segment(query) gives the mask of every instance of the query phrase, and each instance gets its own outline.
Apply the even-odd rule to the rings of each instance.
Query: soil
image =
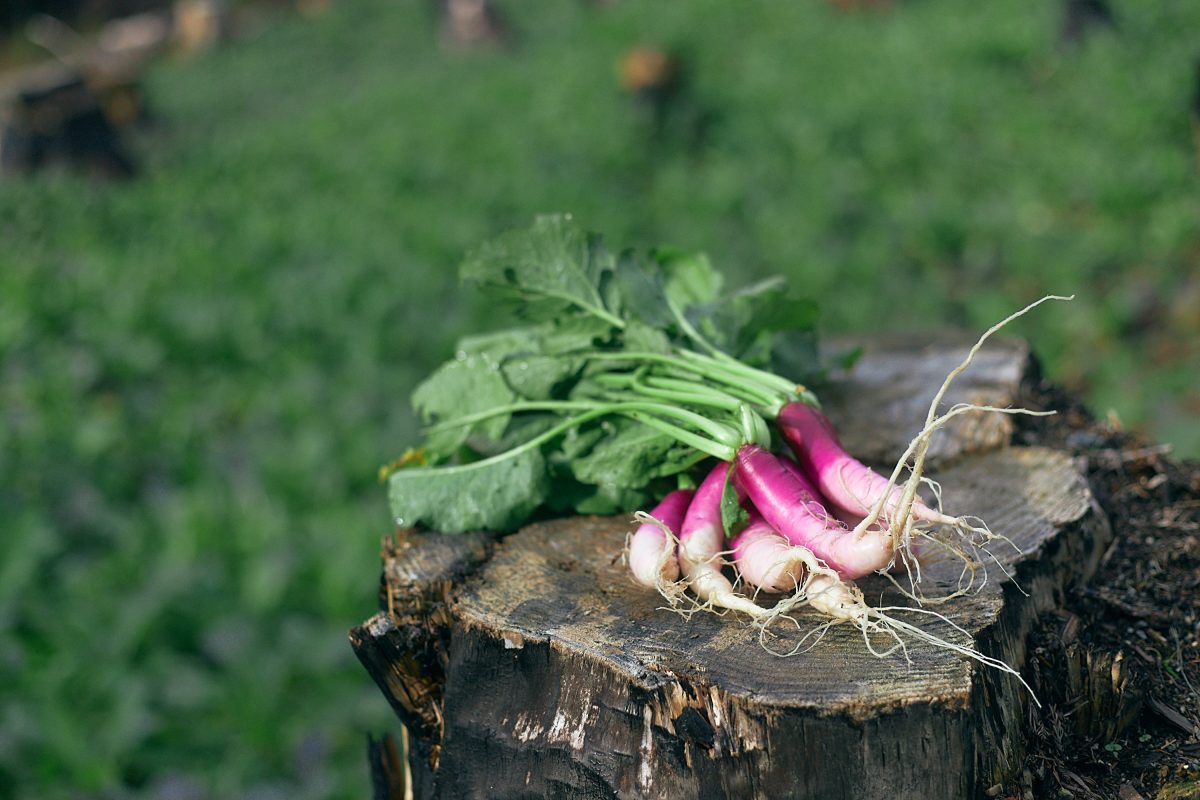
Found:
[[[1181,462],[1170,458],[1170,449],[1123,430],[1118,420],[1097,420],[1071,395],[1037,377],[1025,384],[1021,406],[1060,411],[1053,417],[1019,417],[1013,443],[1059,447],[1085,460],[1093,494],[1110,519],[1116,536],[1091,583],[1067,596],[1063,611],[1047,619],[1034,634],[1027,677],[1044,706],[1031,709],[1028,726],[1029,755],[1019,781],[987,790],[993,798],[1107,798],[1165,800],[1200,797],[1200,462]]]

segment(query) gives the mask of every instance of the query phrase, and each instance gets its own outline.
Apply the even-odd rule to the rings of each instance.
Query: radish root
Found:
[[[634,514],[635,521],[657,525],[662,531],[672,546],[663,549],[659,564],[658,579],[655,588],[668,604],[666,608],[687,618],[702,610],[721,615],[730,610],[743,612],[754,619],[762,619],[769,610],[759,606],[750,599],[736,592],[734,587],[722,573],[727,552],[719,552],[701,561],[691,561],[686,558],[678,536],[667,526],[648,513],[641,511]],[[667,560],[678,558],[681,568],[681,577],[675,581],[666,580],[663,576]],[[627,540],[625,554],[629,553]],[[692,595],[686,593],[690,588]]]
[[[1048,295],[1028,305],[992,326],[980,336],[961,363],[950,372],[932,399],[923,428],[911,442],[897,463],[888,479],[887,488],[868,514],[852,531],[856,537],[866,536],[869,528],[882,520],[887,525],[895,550],[906,552],[900,556],[900,562],[909,572],[910,591],[903,590],[896,581],[892,581],[905,595],[919,604],[943,602],[982,587],[975,587],[975,573],[983,567],[986,584],[986,569],[977,554],[982,551],[1004,569],[999,560],[987,550],[987,545],[998,539],[1006,542],[1019,552],[1020,548],[1007,537],[994,533],[980,518],[969,516],[952,517],[942,512],[940,487],[934,490],[938,510],[931,518],[920,520],[944,528],[943,534],[956,533],[957,545],[951,545],[943,538],[936,538],[921,530],[913,516],[913,508],[919,486],[933,484],[924,477],[925,462],[932,436],[952,419],[967,412],[989,412],[1015,415],[1046,416],[1057,412],[966,403],[956,404],[939,417],[938,407],[954,379],[968,368],[983,345],[994,333],[1043,303],[1053,300],[1070,301],[1074,296]],[[912,572],[915,555],[911,550],[914,535],[937,542],[963,559],[965,566],[957,588],[949,594],[939,597],[923,597],[917,588],[921,582],[919,572],[914,579]],[[901,476],[906,470],[910,476],[904,483],[900,501],[893,513],[884,518],[884,511]],[[969,579],[965,585],[962,581],[969,573]]]

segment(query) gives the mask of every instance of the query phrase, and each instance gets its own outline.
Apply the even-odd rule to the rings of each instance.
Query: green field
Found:
[[[519,39],[511,51],[449,56],[438,49],[426,3],[345,0],[320,19],[285,18],[203,59],[158,65],[147,78],[158,123],[138,141],[148,169],[136,183],[100,186],[60,176],[0,186],[0,797],[366,797],[365,732],[395,728],[389,708],[351,655],[344,631],[374,610],[379,536],[390,527],[376,468],[402,451],[416,433],[406,396],[459,334],[496,320],[486,306],[458,286],[454,269],[465,249],[542,211],[568,210],[619,245],[668,242],[707,250],[718,265],[744,281],[778,271],[821,303],[826,331],[956,326],[978,330],[1045,292],[1078,293],[1075,303],[1039,310],[1012,331],[1031,338],[1053,376],[1190,455],[1200,454],[1200,197],[1189,113],[1200,3],[1116,3],[1121,26],[1069,51],[1056,46],[1057,6],[1003,0],[966,7],[948,0],[909,0],[887,14],[843,14],[813,3],[507,3]],[[660,135],[614,78],[619,54],[642,40],[675,48],[690,67],[688,87]]]

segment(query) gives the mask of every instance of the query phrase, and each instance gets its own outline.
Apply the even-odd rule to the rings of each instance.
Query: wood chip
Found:
[[[1200,734],[1200,727],[1177,710],[1156,697],[1151,696],[1148,701],[1149,706],[1165,720],[1175,725],[1190,736]]]
[[[1130,783],[1124,783],[1119,787],[1118,796],[1121,800],[1144,800],[1144,798]]]

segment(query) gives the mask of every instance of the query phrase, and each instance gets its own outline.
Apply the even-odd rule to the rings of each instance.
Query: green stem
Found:
[[[666,301],[668,307],[684,334],[694,342],[706,350],[714,356],[718,357],[722,356],[729,357],[699,333],[686,318],[673,301],[667,298]]]
[[[736,448],[720,442],[716,442],[705,438],[648,414],[636,411],[621,412],[633,419],[668,435],[685,444],[726,462],[732,462],[736,456]]]
[[[637,401],[623,401],[615,404],[613,410],[620,413],[629,411],[671,417],[697,428],[716,441],[730,447],[737,447],[743,442],[742,437],[736,429],[684,408],[664,403]]]
[[[438,423],[427,428],[430,433],[471,424],[500,415],[530,411],[600,411],[604,413],[622,413],[633,411],[675,418],[700,430],[717,442],[730,447],[735,447],[741,443],[741,436],[735,429],[683,408],[667,404],[643,401],[613,401],[601,403],[594,401],[524,401],[495,407],[479,412]]]
[[[622,388],[640,395],[682,404],[714,408],[737,413],[743,401],[700,383],[693,383],[686,381],[677,381],[675,386],[654,386],[648,380],[640,381],[632,374],[603,373],[594,377],[596,382],[606,385]]]
[[[575,306],[601,319],[620,330],[625,329],[626,325],[625,321],[609,312],[599,305],[588,303],[570,294],[526,286],[521,290],[527,293],[557,298]],[[592,294],[596,294],[594,289]],[[601,299],[597,296],[597,301]]]
[[[426,427],[426,433],[434,433],[472,424],[505,414],[517,413],[527,411],[565,411],[580,410],[591,411],[598,407],[595,402],[575,401],[547,401],[523,401],[494,407],[440,422]]]
[[[491,465],[516,456],[542,444],[572,428],[594,419],[614,412],[611,404],[597,407],[569,418],[527,441],[508,450],[485,459],[467,464],[436,467],[429,468],[444,473],[455,474]],[[680,442],[724,461],[730,462],[736,457],[736,448],[722,442],[715,441],[696,434],[644,412],[633,410],[616,411],[666,434]]]
[[[624,330],[626,326],[625,321],[601,308],[592,306],[585,304],[581,304],[582,307],[594,315],[620,330]]]
[[[797,385],[778,375],[746,365],[731,357],[717,358],[682,348],[679,352],[680,356],[693,362],[707,365],[715,369],[721,369],[736,374],[789,396],[794,395],[797,390]]]
[[[769,408],[775,405],[781,405],[777,393],[745,386],[722,385],[721,389],[704,382],[704,377],[692,368],[686,370],[687,374],[700,378],[684,378],[658,372],[646,373],[646,366],[633,373],[599,373],[591,379],[603,385],[642,390],[647,387],[671,392],[683,402],[688,398],[705,397],[709,401],[702,404],[736,411],[741,402]]]
[[[735,360],[728,363],[689,350],[680,350],[678,356],[642,351],[582,353],[582,357],[598,360],[631,361],[657,363],[677,368],[733,388],[753,388],[776,401],[787,402],[795,396],[796,386],[775,375],[748,367]],[[774,403],[763,403],[765,407]],[[765,382],[764,377],[772,380]]]
[[[564,433],[574,427],[611,412],[606,409],[599,408],[569,418],[525,442],[510,449],[484,459],[464,464],[430,467],[426,468],[443,473],[456,474],[491,465],[519,455],[543,444],[553,438]],[[402,474],[402,470],[392,474]]]
[[[739,408],[743,441],[757,444],[762,447],[770,449],[770,433],[763,418],[747,404],[741,404]]]
[[[763,411],[770,418],[775,418],[784,404],[777,394],[746,386],[734,386],[728,385],[720,389],[686,380],[663,375],[650,374],[644,380],[645,384],[656,388],[677,389],[684,391],[704,391],[729,400],[735,404],[748,403]]]
[[[633,391],[646,396],[664,400],[668,400],[684,404],[718,409],[731,412],[737,412],[740,404],[737,399],[729,397],[722,397],[706,392],[695,392],[691,393],[654,387],[646,384],[637,384],[632,387]]]

